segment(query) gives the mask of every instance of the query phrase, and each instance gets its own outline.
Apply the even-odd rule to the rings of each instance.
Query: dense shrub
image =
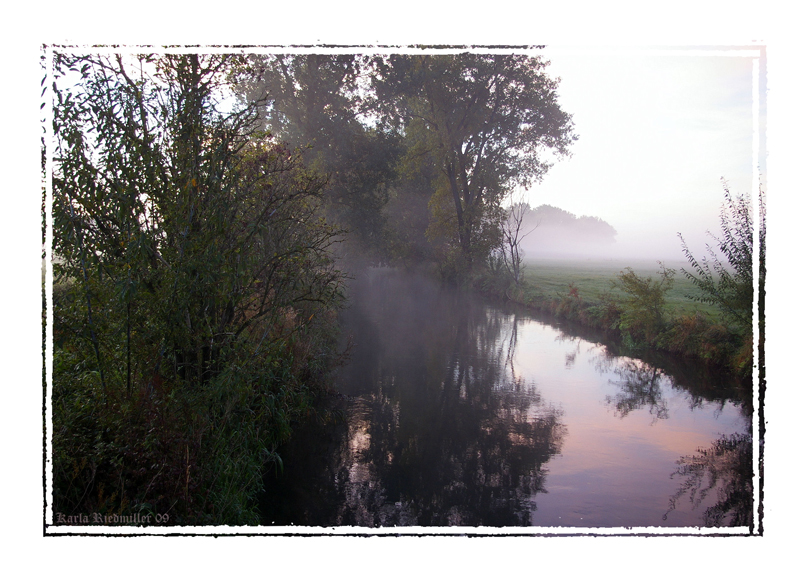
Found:
[[[231,59],[225,56],[172,55],[141,58],[142,71],[133,78],[122,58],[56,55],[56,79],[53,228],[55,253],[53,413],[54,510],[64,514],[131,511],[170,514],[172,522],[255,523],[254,507],[264,463],[277,462],[276,447],[288,437],[293,421],[306,414],[335,358],[334,313],[339,304],[341,275],[334,268],[329,251],[339,233],[320,217],[323,178],[304,168],[299,155],[266,135],[254,132],[255,104],[229,114],[216,111],[213,92]]]
[[[751,199],[749,195],[732,195],[724,184],[724,199],[720,215],[721,237],[711,235],[722,258],[717,255],[717,251],[710,244],[706,247],[709,257],[695,258],[681,236],[684,254],[692,267],[693,273],[684,269],[683,273],[695,286],[698,292],[695,299],[718,307],[728,323],[739,328],[746,334],[752,330],[753,298],[753,268],[754,220],[751,214]],[[757,220],[759,227],[759,238],[760,270],[758,282],[759,290],[759,314],[763,319],[763,289],[766,272],[766,239],[765,204],[763,192],[759,190],[758,198],[759,216]]]
[[[619,330],[621,318],[622,318],[623,310],[616,298],[612,297],[608,294],[604,294],[601,298],[600,303],[594,305],[588,306],[586,310],[587,314],[587,324],[607,330],[615,331]]]
[[[566,295],[560,297],[560,301],[556,304],[554,312],[556,316],[562,316],[569,319],[580,319],[579,315],[583,306],[583,301],[576,286],[572,282],[568,286],[568,291]]]
[[[672,286],[675,271],[665,268],[662,263],[661,280],[655,280],[651,277],[644,278],[639,276],[630,268],[620,273],[617,280],[619,286],[626,294],[623,304],[619,327],[626,342],[632,346],[636,346],[640,344],[652,344],[664,329],[667,316],[665,312],[665,293]]]
[[[703,359],[715,362],[727,362],[734,354],[739,340],[727,327],[709,320],[707,316],[699,312],[692,315],[681,315],[673,320],[659,338],[657,346],[670,352]]]

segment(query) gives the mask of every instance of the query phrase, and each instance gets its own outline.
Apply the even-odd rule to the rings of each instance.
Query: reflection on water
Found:
[[[657,366],[616,354],[608,345],[550,326],[524,313],[495,306],[421,278],[376,269],[352,284],[352,306],[343,316],[342,326],[354,343],[350,360],[338,376],[339,401],[346,413],[346,423],[308,423],[283,450],[284,473],[267,472],[267,490],[261,502],[264,524],[395,526],[470,525],[500,526],[525,525],[586,526],[703,525],[702,503],[725,504],[715,485],[706,488],[708,477],[692,477],[700,470],[675,471],[675,460],[691,465],[683,456],[726,432],[747,428],[746,407],[728,387],[694,388],[692,373],[675,373],[662,363]],[[673,474],[688,480],[677,495]],[[687,378],[682,386],[674,380],[682,374]]]
[[[667,403],[661,391],[661,381],[664,375],[659,369],[644,362],[635,360],[623,360],[621,364],[612,367],[618,378],[609,382],[619,387],[619,391],[616,395],[607,397],[607,402],[613,406],[621,417],[624,417],[633,411],[646,407],[655,420],[669,418]]]
[[[709,497],[716,497],[716,502],[706,508],[703,513],[704,525],[710,527],[752,525],[754,508],[752,487],[753,461],[752,437],[748,434],[736,434],[715,440],[709,448],[699,448],[696,455],[682,457],[679,462],[681,467],[672,474],[683,478],[683,482],[677,492],[670,500],[670,511],[674,509],[682,498],[688,494],[688,498],[694,508],[700,508]],[[664,520],[668,519],[669,511],[664,515]]]

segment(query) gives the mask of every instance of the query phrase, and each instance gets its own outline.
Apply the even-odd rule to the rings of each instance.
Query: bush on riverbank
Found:
[[[702,312],[687,313],[679,312],[664,300],[674,271],[663,269],[661,281],[639,276],[631,268],[620,273],[615,284],[624,294],[606,292],[598,294],[599,299],[586,299],[576,283],[567,283],[565,292],[557,292],[555,296],[549,295],[529,279],[520,286],[516,286],[506,277],[497,277],[487,272],[475,278],[474,287],[482,293],[546,312],[564,320],[573,321],[611,334],[630,350],[654,349],[724,367],[746,379],[751,373],[753,359],[752,338],[742,336],[737,330]],[[608,289],[614,288],[609,281]]]
[[[281,463],[274,450],[288,438],[293,423],[314,411],[315,394],[324,389],[319,373],[330,366],[316,345],[323,331],[312,329],[293,334],[280,343],[271,338],[259,369],[247,369],[235,364],[200,389],[168,375],[154,375],[151,387],[139,381],[129,396],[119,381],[110,379],[105,392],[90,357],[72,343],[59,341],[54,353],[53,394],[54,435],[53,439],[54,509],[65,514],[170,514],[169,523],[259,524],[255,506],[264,467],[269,462]],[[120,361],[119,356],[104,351],[108,365]]]

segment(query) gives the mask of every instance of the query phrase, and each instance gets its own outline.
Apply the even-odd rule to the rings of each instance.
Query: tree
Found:
[[[682,456],[678,461],[680,467],[672,473],[671,477],[679,476],[684,480],[676,493],[670,497],[669,508],[662,519],[667,520],[671,511],[676,509],[680,500],[688,494],[688,501],[695,510],[712,494],[708,502],[714,502],[704,510],[703,517],[705,527],[736,526],[749,526],[752,530],[754,517],[753,490],[753,441],[750,433],[735,433],[731,435],[723,435],[717,439],[707,448],[698,448],[696,454],[689,456]]]
[[[557,102],[557,81],[548,77],[544,71],[547,63],[536,56],[461,54],[456,55],[416,56],[394,55],[376,62],[375,91],[385,116],[401,128],[410,142],[409,155],[418,157],[430,153],[439,172],[438,190],[431,202],[433,218],[432,236],[441,236],[455,243],[460,252],[459,260],[468,271],[500,243],[501,199],[515,187],[526,187],[543,176],[552,164],[545,156],[546,151],[564,157],[575,138],[571,117],[562,111]]]
[[[381,127],[367,123],[364,93],[370,60],[364,56],[343,54],[335,55],[311,54],[307,55],[253,55],[235,73],[236,91],[242,101],[264,100],[259,112],[266,129],[292,147],[302,148],[305,164],[328,177],[324,192],[326,215],[349,232],[347,251],[367,249],[380,257],[385,256],[385,218],[382,212],[389,198],[388,185],[394,177],[394,163],[400,152],[399,137]]]
[[[327,156],[340,138],[336,133],[343,128],[352,128],[360,111],[362,101],[355,89],[365,67],[365,59],[357,55],[341,54],[326,55],[322,54],[292,55],[275,54],[271,55],[252,55],[232,72],[235,93],[243,103],[257,102],[259,106],[259,117],[265,128],[293,146],[309,145],[313,141]]]
[[[619,366],[615,366],[614,370],[619,380],[608,381],[620,389],[616,395],[606,397],[606,403],[613,406],[622,419],[634,411],[648,407],[654,423],[658,420],[664,420],[669,418],[668,402],[663,393],[662,384],[664,377],[664,372],[658,368],[637,360],[624,360]]]
[[[292,419],[300,414],[333,351],[326,345],[331,311],[338,305],[340,279],[328,253],[338,233],[319,216],[324,178],[306,168],[297,152],[257,131],[256,103],[229,112],[218,110],[217,100],[236,57],[188,55],[142,56],[131,61],[121,57],[55,55],[53,227],[57,292],[54,298],[54,456],[55,502],[72,511],[95,511],[103,493],[115,488],[116,502],[165,510],[178,501],[186,519],[214,507],[214,520],[253,521],[252,506],[264,460],[288,434]]]
[[[524,253],[520,245],[525,237],[538,227],[538,223],[525,232],[521,233],[527,215],[531,210],[529,204],[516,202],[512,198],[511,203],[506,212],[506,217],[501,226],[503,239],[500,250],[504,265],[516,284],[520,285],[522,278],[522,261]]]
[[[613,244],[617,233],[611,225],[598,217],[588,216],[578,216],[559,208],[548,205],[541,205],[530,210],[526,215],[526,223],[522,229],[530,228],[531,225],[538,225],[535,235],[528,240],[526,247],[532,254],[553,255],[590,255],[609,250],[609,246]]]
[[[747,194],[732,195],[727,185],[723,180],[724,198],[720,213],[721,237],[708,233],[714,240],[721,255],[710,245],[706,246],[710,259],[704,257],[698,260],[690,251],[682,235],[678,234],[683,246],[683,251],[695,273],[682,269],[683,274],[697,287],[699,294],[691,299],[717,306],[729,323],[739,327],[747,334],[752,330],[753,298],[753,245],[754,227],[751,215],[751,198]],[[764,283],[766,272],[766,230],[764,197],[761,188],[758,194],[760,259],[758,313],[763,324],[764,302]]]

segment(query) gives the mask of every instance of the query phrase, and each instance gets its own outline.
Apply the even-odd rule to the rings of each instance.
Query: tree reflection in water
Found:
[[[446,397],[438,419],[427,419],[417,423],[392,422],[394,407],[388,399],[361,400],[352,410],[346,451],[342,452],[337,473],[346,477],[339,485],[343,500],[329,524],[385,525],[529,525],[535,510],[534,495],[544,491],[545,463],[561,446],[565,429],[558,422],[560,412],[527,403],[525,398],[514,398],[512,390],[525,391],[520,387],[500,389],[496,399],[488,399],[473,409],[469,397],[472,387],[467,385],[465,397],[457,391]]]
[[[546,462],[560,451],[566,431],[561,411],[543,401],[534,384],[517,375],[512,366],[517,335],[517,316],[487,307],[469,296],[411,279],[386,285],[378,281],[379,296],[355,289],[355,313],[349,315],[359,326],[352,358],[342,376],[343,386],[367,388],[350,401],[347,428],[328,426],[328,438],[317,427],[308,431],[306,440],[294,440],[297,451],[287,452],[285,477],[270,482],[274,496],[263,503],[265,523],[288,524],[387,526],[392,525],[479,525],[494,526],[531,525],[536,495],[545,491]],[[317,470],[291,469],[291,460],[299,457],[318,465]],[[295,510],[280,510],[281,502],[289,499]],[[369,327],[381,327],[380,334],[370,333]]]
[[[619,359],[614,371],[618,378],[608,382],[620,388],[616,395],[606,397],[606,402],[614,407],[619,416],[623,418],[633,411],[647,406],[653,418],[653,424],[658,420],[668,419],[669,415],[666,400],[663,394],[661,384],[663,376],[663,371],[642,361],[630,359]]]
[[[703,512],[705,527],[734,526],[753,526],[753,448],[751,435],[738,433],[715,440],[708,449],[698,448],[698,454],[681,458],[678,462],[681,466],[671,475],[683,477],[683,482],[675,495],[671,497],[669,509],[663,518],[667,520],[669,513],[675,509],[680,499],[687,495],[694,510],[710,497],[717,500]]]
[[[686,495],[693,510],[698,509],[704,502],[711,504],[703,513],[704,525],[709,527],[730,526],[753,526],[752,462],[753,458],[752,436],[737,433],[714,440],[709,448],[698,448],[697,454],[681,457],[678,461],[679,467],[670,477],[682,476],[683,482],[677,492],[670,498],[668,510],[662,518],[667,521],[669,515]],[[696,383],[689,384],[692,389],[679,385],[672,376],[657,367],[636,359],[613,357],[607,354],[597,369],[616,374],[618,378],[608,381],[621,389],[617,394],[606,398],[608,404],[612,405],[621,418],[635,410],[647,407],[655,422],[669,417],[666,399],[662,387],[663,383],[687,395],[690,409],[701,408],[708,402],[717,400],[720,412],[728,400]],[[745,401],[739,401],[748,417],[751,411]]]
[[[704,525],[708,527],[733,526],[753,526],[753,447],[751,434],[736,433],[713,441],[708,448],[697,448],[697,454],[681,457],[676,463],[680,466],[670,477],[681,477],[683,481],[677,492],[669,499],[669,507],[663,518],[665,522],[681,501],[686,498],[694,511],[705,503],[709,505],[703,513]],[[732,393],[719,389],[731,381],[722,375],[716,378],[715,383],[693,381],[683,385],[676,380],[676,375],[668,374],[661,368],[636,359],[614,355],[605,350],[594,360],[597,371],[614,374],[617,378],[608,381],[620,389],[615,395],[606,397],[606,402],[614,408],[616,414],[623,418],[633,411],[647,407],[655,422],[670,417],[663,388],[671,388],[684,394],[690,410],[701,409],[710,403],[715,403],[720,413],[728,402],[740,406],[745,417],[749,419],[752,415],[752,402],[744,387]]]
[[[622,419],[634,411],[647,407],[655,422],[670,418],[665,392],[674,391],[681,394],[690,410],[702,409],[709,405],[716,407],[718,415],[729,405],[741,407],[743,414],[749,417],[753,414],[751,396],[746,387],[740,387],[723,371],[703,370],[700,366],[693,369],[679,367],[669,361],[656,365],[634,358],[618,355],[601,346],[593,358],[595,368],[598,372],[615,376],[607,382],[619,388],[617,394],[606,396],[606,402]]]
[[[376,270],[352,285],[353,308],[343,318],[344,334],[352,333],[355,344],[350,361],[337,378],[347,422],[308,423],[282,451],[285,473],[266,472],[266,491],[261,505],[264,524],[332,526],[455,525],[515,526],[535,524],[537,495],[546,492],[547,467],[553,456],[560,454],[566,434],[563,412],[544,399],[533,381],[523,378],[514,363],[518,337],[527,338],[521,324],[525,318],[429,281]],[[563,333],[555,340],[566,343],[564,367],[580,373],[586,358],[616,389],[605,401],[621,421],[637,409],[647,409],[655,422],[669,419],[668,402],[675,405],[674,416],[659,427],[682,417],[675,396],[681,393],[691,410],[712,404],[720,410],[729,402],[745,418],[753,412],[749,395],[719,373],[649,354],[646,362],[624,354],[606,339],[586,333],[583,343],[571,327],[544,322]],[[667,516],[688,500],[693,506],[710,505],[703,518],[708,525],[752,523],[752,471],[747,439],[736,434],[681,460],[673,477],[682,477],[681,489],[670,499],[671,485],[647,509],[656,508],[655,522],[669,499]],[[550,499],[570,500],[563,473]],[[663,479],[667,480],[674,465],[666,457]]]

